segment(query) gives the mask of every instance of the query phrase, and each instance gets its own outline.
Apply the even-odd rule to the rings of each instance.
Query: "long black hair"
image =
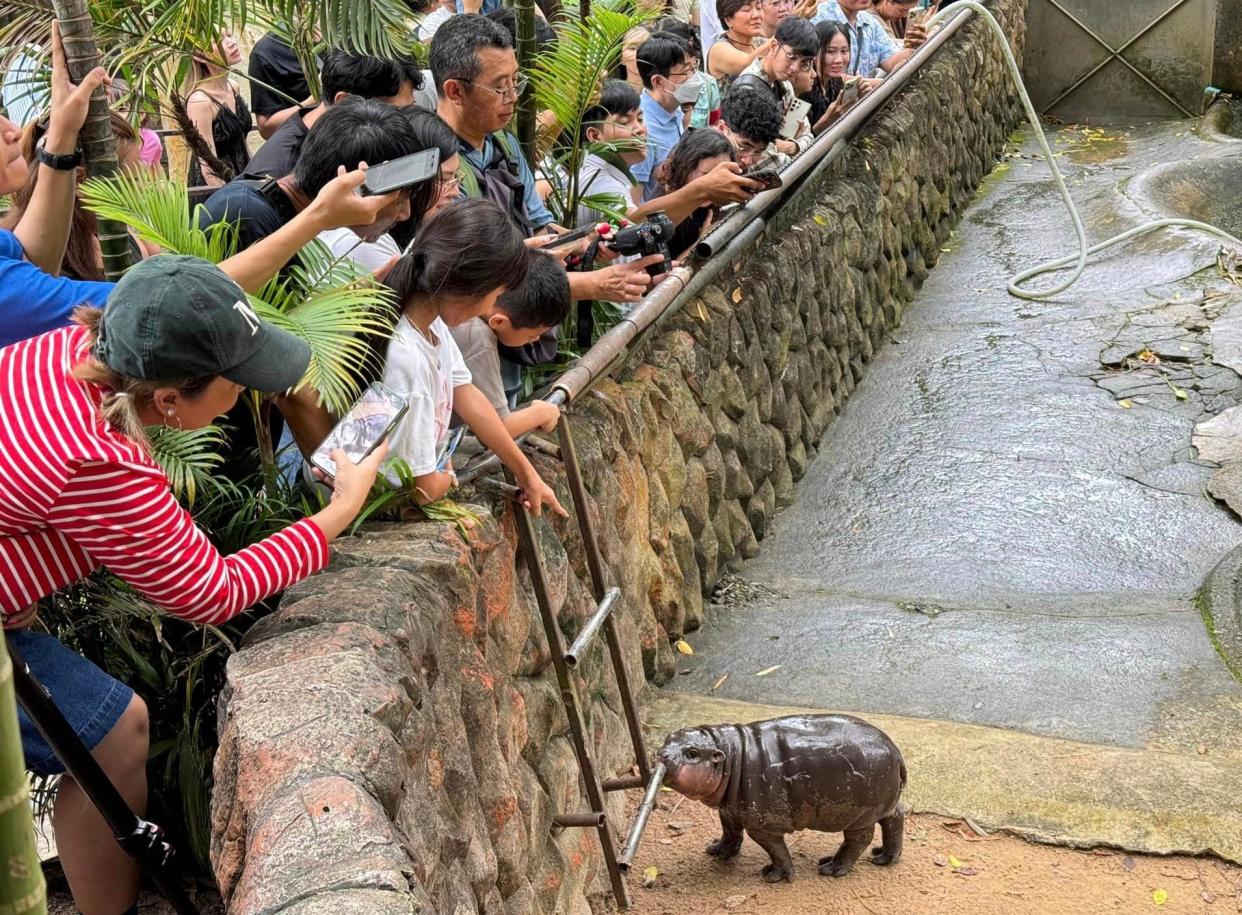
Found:
[[[732,142],[717,130],[704,128],[688,131],[657,170],[657,178],[666,194],[680,189],[688,183],[691,175],[704,159],[716,157],[726,157],[731,161],[736,161],[736,155]]]

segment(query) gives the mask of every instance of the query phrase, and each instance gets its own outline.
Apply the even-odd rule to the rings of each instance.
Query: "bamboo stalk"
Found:
[[[47,912],[45,884],[37,850],[33,820],[29,797],[29,783],[23,756],[14,687],[12,663],[7,649],[0,649],[0,911],[22,915]]]

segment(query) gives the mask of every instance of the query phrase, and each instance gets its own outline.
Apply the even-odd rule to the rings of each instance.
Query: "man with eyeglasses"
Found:
[[[458,137],[461,165],[458,175],[464,196],[489,198],[512,217],[528,238],[555,231],[554,220],[537,191],[535,176],[515,137],[506,130],[528,81],[520,72],[510,36],[503,26],[485,16],[468,14],[452,17],[437,30],[430,47],[430,68],[439,92],[438,114]],[[591,271],[572,271],[569,276],[572,297],[577,301],[595,300],[621,303],[638,302],[652,284],[645,268],[653,259],[645,258],[630,264],[617,264]],[[518,351],[502,347],[502,367],[507,390],[521,381],[519,365],[537,365],[553,360],[558,350],[554,332]]]
[[[823,21],[837,21],[846,23],[850,31],[851,58],[847,73],[868,78],[876,77],[878,69],[890,73],[909,59],[914,52],[914,48],[903,48],[892,38],[879,19],[869,9],[872,4],[871,0],[825,0],[818,5],[816,13],[810,20],[813,24]]]
[[[644,88],[640,102],[647,133],[647,147],[645,159],[634,166],[632,172],[635,178],[644,185],[644,199],[650,199],[660,193],[657,171],[685,133],[688,120],[682,106],[694,107],[704,86],[693,53],[683,40],[667,32],[657,32],[645,41],[637,50],[637,65]]]
[[[775,152],[772,143],[778,138],[782,117],[776,101],[769,93],[746,86],[739,86],[735,83],[722,100],[721,117],[715,128],[732,142],[738,163],[745,170],[769,160],[777,167],[783,166],[785,159],[779,152]]]
[[[797,93],[792,83],[798,74],[812,69],[819,47],[818,31],[807,20],[799,17],[790,17],[783,20],[777,28],[772,46],[767,53],[755,60],[734,81],[733,85],[771,93],[777,102],[784,119],[793,104],[798,104]],[[808,119],[804,114],[791,133],[787,130],[775,142],[775,149],[783,155],[794,156],[808,148],[815,141]]]

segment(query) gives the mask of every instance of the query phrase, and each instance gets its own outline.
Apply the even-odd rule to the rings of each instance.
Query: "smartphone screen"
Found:
[[[395,428],[408,409],[405,399],[380,383],[372,383],[311,456],[311,463],[331,476],[335,475],[336,467],[329,455],[336,449],[342,449],[353,463],[357,463],[366,458]]]
[[[410,187],[438,177],[439,163],[439,148],[433,148],[385,162],[368,168],[363,185],[363,194],[368,195],[378,195]]]
[[[587,225],[561,234],[556,236],[555,240],[549,243],[546,247],[548,249],[563,247],[571,244],[589,235],[597,230],[600,222],[593,222]]]

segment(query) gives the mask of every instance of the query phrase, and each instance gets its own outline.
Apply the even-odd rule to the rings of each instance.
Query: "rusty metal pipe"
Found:
[[[571,668],[576,668],[581,658],[587,650],[591,642],[598,633],[605,620],[613,610],[619,601],[622,592],[616,587],[611,587],[599,602],[595,611],[587,621],[564,656],[566,664]]]
[[[641,775],[634,775],[622,776],[603,780],[601,784],[604,790],[608,792],[627,790],[645,786],[648,780]]]
[[[559,828],[597,828],[603,826],[605,822],[605,812],[583,812],[581,813],[568,813],[553,815],[552,820],[553,826]]]
[[[651,813],[654,808],[666,771],[664,763],[658,763],[652,771],[652,775],[642,802],[636,812],[621,853],[616,864],[623,874],[628,872],[639,847]]]

